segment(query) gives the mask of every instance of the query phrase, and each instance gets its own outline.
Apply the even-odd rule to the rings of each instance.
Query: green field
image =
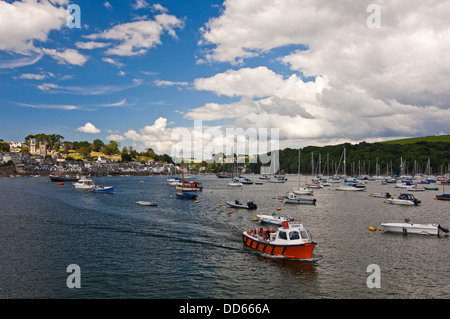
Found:
[[[450,135],[438,135],[440,136],[436,136],[416,137],[403,139],[388,141],[381,142],[379,143],[390,144],[402,144],[400,145],[408,144],[425,141],[426,142],[450,142]]]

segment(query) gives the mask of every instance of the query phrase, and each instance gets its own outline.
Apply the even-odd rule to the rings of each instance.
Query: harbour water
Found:
[[[58,185],[45,177],[0,178],[0,298],[75,298],[224,299],[345,299],[349,298],[368,299],[450,299],[449,253],[450,241],[448,237],[395,234],[368,230],[372,226],[378,229],[381,222],[403,222],[406,217],[417,223],[439,223],[446,228],[450,226],[450,203],[432,199],[443,190],[413,193],[422,201],[421,206],[405,206],[382,203],[383,199],[368,197],[371,192],[400,193],[391,185],[383,185],[379,182],[368,183],[366,192],[336,192],[333,186],[315,190],[316,205],[283,204],[277,199],[299,184],[297,176],[288,176],[287,183],[268,183],[228,187],[228,179],[219,179],[215,176],[200,176],[197,180],[203,183],[203,191],[199,192],[198,201],[176,199],[173,187],[167,185],[165,176],[105,177],[105,184],[115,185],[115,194],[97,194],[73,189],[72,184]],[[300,261],[269,257],[243,246],[241,234],[244,230],[259,227],[259,222],[253,220],[257,213],[287,215],[301,219],[317,243],[312,260]],[[67,267],[73,264],[80,266],[81,288],[67,288]],[[367,279],[373,272],[367,272],[368,265],[378,265],[380,270],[380,288],[368,288]],[[226,204],[227,200],[252,201],[258,205],[258,210],[230,209]],[[158,202],[158,207],[139,206],[135,203],[141,200]],[[248,176],[255,182],[259,176]]]

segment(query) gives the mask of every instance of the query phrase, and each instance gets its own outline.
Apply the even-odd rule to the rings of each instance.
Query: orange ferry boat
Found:
[[[317,243],[312,240],[308,231],[303,227],[303,223],[299,221],[284,221],[278,230],[268,229],[250,230],[244,231],[242,235],[244,245],[248,246],[259,251],[275,256],[281,256],[292,259],[311,259],[314,248]]]

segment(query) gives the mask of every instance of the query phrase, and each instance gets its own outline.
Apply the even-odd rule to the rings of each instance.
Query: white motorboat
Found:
[[[365,191],[366,189],[367,188],[363,185],[360,186],[355,184],[351,184],[349,185],[345,185],[336,187],[335,190],[340,191]]]
[[[414,185],[409,182],[406,182],[402,183],[398,183],[394,185],[395,188],[408,189],[412,188]]]
[[[312,195],[314,191],[313,189],[304,188],[298,187],[294,187],[292,190],[293,193],[299,195]]]
[[[284,216],[286,217],[271,215],[258,214],[257,217],[258,220],[262,223],[272,224],[281,226],[283,221],[292,221],[295,219],[290,217]]]
[[[288,196],[284,196],[283,199],[284,203],[304,204],[315,205],[316,203],[316,199],[305,199],[297,198],[295,194],[290,192]]]
[[[442,231],[448,234],[449,230],[443,227],[438,224],[417,224],[409,222],[410,221],[406,219],[404,223],[380,223],[383,229],[388,232],[393,232],[407,234],[435,235],[439,235],[441,230]]]
[[[387,199],[387,202],[391,204],[408,205],[418,205],[422,202],[421,201],[417,199],[411,194],[403,193],[405,194],[400,194],[397,198],[393,198]]]
[[[285,183],[286,179],[283,177],[275,177],[271,179],[268,181],[271,183]]]
[[[410,188],[408,188],[408,191],[425,191],[425,188],[423,187],[414,186]]]
[[[323,188],[323,186],[317,183],[312,183],[314,184],[307,184],[306,187],[310,189],[319,189]]]
[[[228,186],[237,187],[239,187],[243,185],[242,183],[237,180],[233,180],[232,182],[228,183]]]
[[[73,183],[74,188],[77,189],[82,189],[89,190],[96,186],[92,180],[85,177],[81,177],[76,183]]]

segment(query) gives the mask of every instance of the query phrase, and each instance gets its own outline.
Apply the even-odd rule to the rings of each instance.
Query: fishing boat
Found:
[[[314,248],[317,243],[312,240],[310,235],[304,227],[302,222],[298,221],[283,221],[282,224],[276,231],[272,229],[261,229],[247,230],[242,233],[242,236],[244,245],[266,254],[273,256],[278,256],[290,259],[311,259]]]
[[[230,173],[218,173],[215,175],[219,178],[232,178],[232,174]]]
[[[414,205],[416,206],[420,204],[422,202],[421,201],[415,198],[412,194],[404,193],[402,194],[401,194],[396,198],[393,197],[389,199],[387,199],[387,202],[391,204],[408,205]]]
[[[228,206],[235,208],[253,209],[257,209],[257,205],[250,201],[245,204],[241,203],[237,200],[233,201],[228,201],[226,202]]]
[[[181,191],[183,192],[176,192],[176,198],[181,199],[196,199],[198,195],[196,193],[192,192],[187,192]]]
[[[407,218],[404,223],[382,223],[381,225],[384,230],[388,232],[391,232],[407,234],[433,235],[439,236],[441,231],[447,233],[449,232],[449,229],[443,227],[438,224],[419,224],[411,223]]]
[[[422,187],[426,190],[439,190],[439,187]]]
[[[289,195],[287,196],[283,196],[283,199],[284,203],[288,203],[301,204],[315,205],[316,203],[316,199],[305,199],[297,198],[297,196],[293,193],[289,193]]]
[[[294,218],[286,216],[282,217],[283,216],[269,215],[259,214],[258,213],[257,218],[261,223],[272,224],[281,226],[283,221],[294,221]]]
[[[377,193],[371,192],[373,193],[369,194],[370,197],[383,198],[391,198],[391,196],[388,192],[384,193]]]
[[[76,183],[73,183],[74,188],[77,189],[91,190],[95,185],[93,181],[92,180],[85,177],[81,177]]]
[[[203,187],[201,183],[194,181],[185,181],[183,178],[181,182],[181,183],[176,184],[175,188],[176,190],[185,191],[202,191]]]
[[[267,175],[263,175],[265,176],[259,177],[259,179],[264,180],[269,180],[270,179]]]
[[[92,193],[93,192],[98,193],[114,193],[114,186],[100,186],[96,185],[91,188]]]
[[[54,175],[50,175],[50,178],[51,182],[77,182],[80,178],[81,177],[68,175],[62,176]]]
[[[107,193],[111,194],[114,193],[114,186],[104,186],[103,177],[103,175],[102,174],[101,181],[101,186],[100,186],[96,184],[96,180],[97,176],[95,178],[95,184],[96,185],[92,186],[91,191],[97,193]]]
[[[143,206],[157,206],[157,203],[156,202],[144,201],[137,201],[136,204]]]

